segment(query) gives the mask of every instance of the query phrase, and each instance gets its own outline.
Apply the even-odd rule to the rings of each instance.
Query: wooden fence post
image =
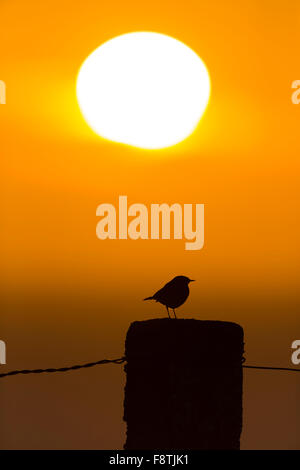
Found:
[[[146,449],[239,449],[242,424],[242,381],[243,329],[237,324],[229,322],[211,321],[203,321],[191,319],[157,319],[131,323],[126,337],[125,352],[127,363],[125,367],[126,379],[124,406],[124,419],[127,424],[127,437],[124,449]]]

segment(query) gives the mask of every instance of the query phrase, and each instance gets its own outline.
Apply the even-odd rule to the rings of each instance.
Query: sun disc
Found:
[[[169,36],[157,33],[145,32],[135,32],[116,37],[104,43],[89,55],[80,68],[77,79],[77,99],[84,118],[93,130],[105,139],[141,148],[152,149],[164,148],[177,144],[192,133],[202,116],[208,103],[210,92],[210,79],[205,64],[195,52],[183,43]]]

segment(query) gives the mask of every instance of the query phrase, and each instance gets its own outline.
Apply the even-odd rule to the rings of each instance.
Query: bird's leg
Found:
[[[168,313],[168,317],[171,318],[169,312],[168,306],[166,306],[167,311]]]
[[[177,319],[176,312],[175,314],[175,309],[173,307],[173,311],[175,318],[176,319]]]

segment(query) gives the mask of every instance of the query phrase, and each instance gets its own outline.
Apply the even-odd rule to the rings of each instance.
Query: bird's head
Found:
[[[188,283],[192,282],[196,281],[185,276],[176,276],[174,279],[174,281],[179,283],[180,284],[190,284]]]

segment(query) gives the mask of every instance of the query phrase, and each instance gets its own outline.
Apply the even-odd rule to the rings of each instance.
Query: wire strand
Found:
[[[65,372],[73,370],[78,370],[78,369],[94,367],[95,366],[109,363],[122,364],[127,359],[124,357],[110,360],[108,359],[101,360],[94,362],[87,363],[80,365],[75,365],[68,367],[55,368],[39,369],[32,369],[16,370],[5,373],[0,374],[0,378],[21,374],[37,374],[46,373]]]
[[[244,365],[241,367],[251,369],[257,369],[272,370],[289,371],[300,372],[300,367],[299,369],[295,368],[278,367],[264,366],[258,366]]]

